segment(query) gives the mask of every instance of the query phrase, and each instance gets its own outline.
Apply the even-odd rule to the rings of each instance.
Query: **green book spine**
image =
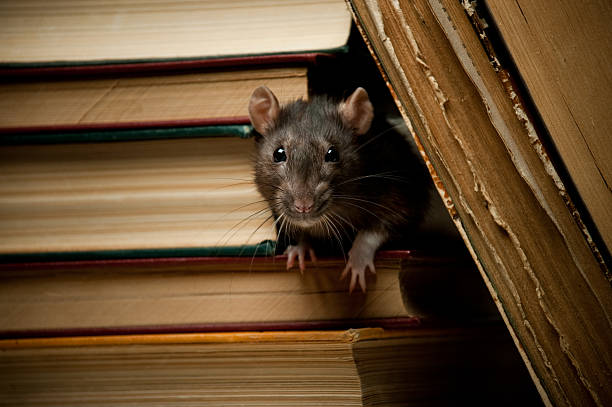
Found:
[[[43,132],[28,134],[4,134],[0,136],[0,144],[8,145],[23,144],[52,144],[69,143],[102,142],[130,141],[181,138],[214,137],[228,136],[244,138],[248,138],[252,131],[252,126],[245,124],[234,124],[232,125],[214,125],[202,126],[130,129],[76,131],[54,132]]]
[[[195,257],[262,257],[273,256],[275,253],[276,245],[275,241],[267,240],[253,245],[249,245],[218,247],[181,248],[144,249],[122,250],[112,250],[77,252],[61,252],[4,254],[0,255],[0,263],[17,263],[71,261],[104,260],[129,259],[162,258]]]

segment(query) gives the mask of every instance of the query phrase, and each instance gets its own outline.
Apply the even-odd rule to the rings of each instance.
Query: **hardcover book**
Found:
[[[318,58],[314,53],[300,56],[241,59],[241,58],[180,63],[119,65],[100,68],[84,67],[4,70],[0,90],[0,134],[29,133],[72,130],[185,126],[213,124],[248,124],[247,102],[253,89],[263,84],[277,91],[281,100],[287,102],[308,96],[307,67]],[[267,62],[278,64],[274,66],[262,65]]]
[[[339,279],[345,263],[343,258],[321,258],[304,272],[286,269],[286,257],[187,257],[0,264],[0,335],[7,338],[23,337],[139,333],[289,329],[355,328],[361,326],[414,327],[440,320],[478,322],[496,320],[497,314],[484,285],[470,260],[459,256],[436,256],[420,253],[386,251],[378,254],[376,261],[376,275],[368,275],[368,291],[348,295],[348,281]]]
[[[26,136],[21,137],[22,144],[0,144],[0,257],[5,261],[16,261],[43,255],[47,258],[138,257],[162,254],[173,256],[186,250],[189,255],[254,254],[243,247],[257,248],[260,242],[276,238],[272,217],[252,183],[251,162],[254,145],[252,139],[230,136],[213,137],[204,131],[196,129],[188,138],[155,138],[155,132],[150,139],[110,142],[54,143],[52,138],[44,143],[24,144]],[[125,137],[147,137],[141,133],[133,132]],[[227,127],[218,129],[223,134]],[[264,249],[260,254],[270,253]]]
[[[0,7],[0,63],[17,66],[42,65],[67,65],[135,61],[196,59],[226,56],[290,53],[298,53],[316,50],[336,49],[345,45],[350,31],[351,18],[343,0],[305,0],[227,1],[222,0],[133,1],[95,2],[83,0],[66,0],[47,2],[25,0],[17,2],[1,2]]]

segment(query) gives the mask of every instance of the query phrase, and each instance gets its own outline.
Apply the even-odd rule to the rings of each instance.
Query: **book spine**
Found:
[[[267,240],[254,245],[218,247],[174,248],[169,248],[130,250],[112,250],[77,252],[49,252],[0,254],[0,264],[23,263],[60,263],[72,261],[94,262],[99,261],[110,261],[115,260],[121,262],[127,260],[151,259],[168,258],[208,258],[243,257],[249,261],[254,257],[272,257],[275,252],[275,242]]]
[[[145,122],[95,125],[97,124],[68,126],[25,127],[17,128],[0,128],[0,145],[31,144],[50,144],[84,142],[130,141],[181,138],[213,137],[226,136],[248,138],[252,132],[252,128],[247,117],[236,117],[236,118],[158,122],[154,123]]]

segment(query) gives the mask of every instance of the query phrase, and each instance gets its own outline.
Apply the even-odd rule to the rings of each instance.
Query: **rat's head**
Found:
[[[348,181],[354,178],[359,171],[360,161],[357,152],[359,145],[358,138],[369,130],[373,117],[373,108],[366,91],[360,87],[344,101],[335,104],[325,97],[316,97],[309,101],[299,100],[283,107],[279,106],[278,100],[268,88],[261,86],[253,92],[249,105],[249,113],[252,125],[259,134],[256,138],[257,154],[255,166],[255,181],[259,190],[277,215],[281,215],[289,224],[302,228],[324,228],[328,218],[342,216],[341,208],[334,196],[351,193],[356,184]]]

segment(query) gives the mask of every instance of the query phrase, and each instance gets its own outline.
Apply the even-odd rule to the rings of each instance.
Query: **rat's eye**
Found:
[[[338,162],[339,160],[339,153],[335,147],[331,146],[328,150],[325,156],[325,161],[328,162]]]
[[[283,147],[279,147],[274,151],[273,156],[274,162],[279,162],[286,161],[287,159],[286,153]]]

